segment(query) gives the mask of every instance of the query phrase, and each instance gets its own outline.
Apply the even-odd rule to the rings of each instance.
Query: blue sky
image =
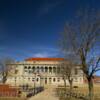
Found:
[[[59,33],[63,31],[63,28],[66,21],[71,19],[75,15],[76,11],[80,9],[81,7],[84,8],[87,6],[90,6],[95,8],[99,7],[100,3],[100,0],[0,0],[0,57],[4,57],[9,56],[17,60],[21,60],[28,57],[60,57],[59,50],[57,46],[57,41],[59,37]],[[99,51],[98,49],[97,54]]]

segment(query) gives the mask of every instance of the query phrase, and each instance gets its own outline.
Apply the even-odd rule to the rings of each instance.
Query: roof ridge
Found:
[[[63,58],[59,58],[55,57],[57,58],[53,58],[43,57],[45,58],[37,57],[31,57],[33,58],[28,58],[24,60],[27,61],[32,61],[36,60],[41,61],[60,61],[65,59]]]

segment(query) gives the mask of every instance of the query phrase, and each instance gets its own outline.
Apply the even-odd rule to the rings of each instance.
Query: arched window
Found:
[[[24,67],[24,72],[28,72],[27,68],[29,67],[25,66]]]
[[[48,72],[48,67],[45,67],[45,72]]]
[[[33,72],[35,72],[35,66],[32,67]]]
[[[28,68],[29,69],[31,69],[30,65]]]
[[[39,67],[37,67],[37,71],[39,74]]]
[[[39,79],[39,78],[36,79],[38,83]]]
[[[41,72],[44,72],[44,68],[42,67],[40,68]]]
[[[56,67],[53,67],[53,72],[56,73]]]
[[[27,66],[24,66],[24,69],[27,69]]]
[[[49,67],[49,72],[52,73],[52,67]]]

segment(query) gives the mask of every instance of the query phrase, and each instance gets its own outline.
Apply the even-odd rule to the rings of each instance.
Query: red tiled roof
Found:
[[[65,59],[63,58],[27,58],[29,59],[25,59],[25,61],[61,61]]]

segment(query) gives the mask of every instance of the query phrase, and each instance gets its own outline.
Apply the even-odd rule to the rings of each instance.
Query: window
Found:
[[[58,78],[57,81],[60,82],[60,78]]]
[[[35,72],[35,66],[32,67],[33,72]]]
[[[53,78],[53,82],[57,81],[55,80],[57,79]]]
[[[37,71],[39,74],[39,67],[37,67]]]
[[[27,66],[24,66],[24,69],[27,69]]]
[[[34,79],[36,78],[32,78],[32,81],[36,80]]]
[[[39,79],[39,78],[36,79],[38,83]]]
[[[29,69],[31,69],[30,65],[28,68]]]
[[[49,72],[52,73],[52,67],[49,67]]]
[[[49,78],[49,83],[51,83],[51,79],[53,78]]]
[[[56,67],[53,67],[53,72],[56,73]]]
[[[41,72],[44,72],[44,68],[42,66],[41,68]]]
[[[45,68],[45,72],[48,72],[48,68],[46,66]]]
[[[33,73],[32,72],[32,70],[29,70],[29,74]]]

